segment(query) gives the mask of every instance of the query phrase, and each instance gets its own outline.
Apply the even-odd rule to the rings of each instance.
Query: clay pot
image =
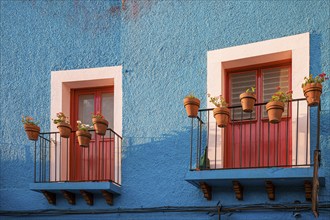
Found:
[[[275,124],[280,122],[281,120],[282,114],[284,111],[284,103],[279,101],[271,101],[266,104],[266,109],[268,114],[269,122]]]
[[[70,136],[72,129],[70,125],[70,124],[63,122],[61,122],[57,124],[57,127],[59,131],[61,137],[66,138],[68,138]]]
[[[78,139],[78,142],[81,147],[89,147],[90,139],[91,141],[91,135],[89,131],[78,130],[77,132],[76,130],[76,135]]]
[[[217,126],[220,127],[225,128],[227,126],[229,119],[230,114],[229,113],[229,109],[226,107],[216,107],[218,108],[214,108],[213,111],[214,118],[216,119]]]
[[[97,134],[104,136],[108,127],[108,121],[104,119],[102,119],[92,118],[92,123],[93,121],[94,128]]]
[[[314,106],[319,105],[320,101],[320,97],[322,93],[322,84],[318,83],[307,83],[303,88],[304,96],[305,96],[307,100],[308,106]]]
[[[40,127],[36,125],[30,124],[24,124],[24,128],[29,140],[37,141],[38,139],[38,138],[40,131]]]
[[[196,98],[192,98],[186,97],[188,98],[184,98],[183,103],[184,101],[184,106],[186,109],[186,110],[188,117],[195,118],[197,117],[200,104],[200,100]]]
[[[253,93],[245,93],[247,92],[240,94],[240,99],[243,111],[246,112],[251,113],[253,111],[254,105],[256,101],[256,95]]]

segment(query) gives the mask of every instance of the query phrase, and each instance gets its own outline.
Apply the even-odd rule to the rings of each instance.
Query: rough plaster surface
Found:
[[[41,194],[30,191],[28,186],[33,180],[33,145],[26,138],[20,120],[22,114],[35,116],[41,123],[41,129],[46,132],[49,128],[50,106],[50,71],[106,66],[123,65],[123,135],[124,139],[122,179],[122,194],[116,197],[114,206],[110,209],[166,206],[212,206],[218,203],[225,205],[243,205],[263,203],[291,203],[296,200],[304,202],[304,189],[277,189],[275,202],[270,202],[263,189],[253,188],[245,189],[244,200],[238,202],[234,197],[233,192],[222,189],[214,190],[213,201],[206,201],[199,190],[183,180],[189,165],[189,135],[190,121],[186,117],[182,103],[183,97],[190,92],[201,98],[202,107],[206,107],[206,51],[307,32],[311,32],[311,72],[315,74],[324,71],[329,73],[330,51],[329,47],[330,33],[329,23],[330,3],[326,1],[158,1],[126,1],[124,6],[118,1],[1,1],[1,51],[0,160],[0,210],[79,209],[109,209],[101,198],[96,198],[94,206],[89,206],[78,196],[77,206],[70,206],[60,197],[57,206],[50,206]],[[322,188],[319,197],[321,201],[329,201],[329,166],[330,162],[329,151],[330,91],[329,80],[324,86],[322,109],[321,143],[322,157],[322,165],[327,172],[326,187]],[[217,219],[217,217],[205,214],[160,214],[154,213],[142,215],[111,215],[115,219]],[[244,219],[258,219],[292,218],[292,213],[277,213],[273,214],[258,212],[245,214]],[[241,219],[242,215],[235,213],[222,218],[229,219]],[[303,218],[309,219],[312,213],[302,213]],[[321,212],[321,219],[329,214]],[[74,219],[79,217],[69,216]]]

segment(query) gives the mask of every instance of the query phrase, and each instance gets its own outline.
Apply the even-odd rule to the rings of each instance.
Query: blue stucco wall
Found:
[[[330,30],[328,22],[330,18],[330,1],[153,1],[125,1],[123,6],[119,1],[1,1],[1,82],[0,141],[1,155],[0,210],[33,210],[56,209],[82,210],[175,206],[213,206],[219,203],[223,205],[234,205],[291,203],[296,200],[304,202],[303,189],[277,188],[275,202],[268,201],[264,191],[254,187],[245,190],[244,201],[237,201],[232,192],[220,188],[215,190],[212,201],[206,201],[203,197],[202,192],[183,180],[189,165],[189,135],[190,121],[186,117],[182,104],[183,97],[191,91],[201,98],[202,106],[206,107],[206,51],[302,33],[310,32],[311,40],[311,73],[330,72]],[[109,208],[101,198],[96,199],[94,206],[89,206],[80,198],[75,206],[69,206],[64,199],[59,199],[57,206],[50,206],[41,194],[30,191],[28,186],[33,180],[33,145],[26,139],[20,120],[22,114],[34,116],[41,121],[42,130],[49,130],[50,106],[50,71],[57,70],[74,69],[115,65],[123,65],[123,135],[124,139],[122,181],[122,194],[115,198],[115,205]],[[321,118],[322,120],[321,135],[322,164],[326,173],[326,187],[322,188],[319,196],[320,200],[329,202],[330,192],[329,186],[330,144],[329,126],[330,116],[330,89],[329,81],[324,86]],[[116,219],[217,219],[217,217],[203,213],[168,214],[164,213],[153,213],[134,215],[109,215]],[[292,218],[292,212],[245,212],[222,216],[225,219],[257,219]],[[302,212],[302,219],[310,219],[313,215],[309,212]],[[323,212],[320,219],[329,217],[329,212]],[[81,218],[69,215],[72,219]],[[90,218],[99,218],[91,215]]]

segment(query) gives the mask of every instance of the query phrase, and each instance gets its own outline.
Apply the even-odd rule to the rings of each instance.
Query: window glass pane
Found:
[[[241,105],[239,96],[249,88],[253,86],[256,87],[256,71],[249,71],[247,72],[243,72],[233,73],[229,75],[230,87],[230,94],[229,103],[231,106],[236,105]],[[255,110],[251,113],[243,113],[241,106],[236,108],[231,109],[231,120],[243,120],[254,119],[255,117]]]
[[[111,93],[103,93],[102,96],[102,104],[101,109],[102,113],[104,116],[107,121],[108,119],[109,125],[109,127],[113,129],[114,121],[114,110],[113,112],[114,106],[114,95]]]
[[[276,87],[280,86],[281,90],[285,92],[289,90],[290,87],[289,82],[289,70],[291,70],[287,67],[277,67],[279,68],[263,69],[261,71],[263,78],[263,92],[262,99],[263,97],[263,102],[268,102],[271,98],[272,95],[277,91]],[[287,109],[286,106],[284,111],[283,116],[287,116]],[[267,113],[265,110],[263,116],[267,118]]]
[[[79,95],[79,99],[78,118],[83,124],[87,124],[92,125],[92,122],[91,113],[94,112],[94,95]]]

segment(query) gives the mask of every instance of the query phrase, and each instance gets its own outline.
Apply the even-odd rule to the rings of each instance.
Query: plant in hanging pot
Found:
[[[195,118],[197,117],[200,104],[200,100],[191,93],[185,97],[183,101],[188,117]]]
[[[210,98],[210,102],[214,104],[217,107],[213,109],[213,114],[216,121],[218,127],[222,127],[223,128],[227,126],[229,119],[230,113],[229,115],[229,110],[227,107],[228,105],[223,96],[221,95],[215,97],[211,97],[209,93],[208,96]]]
[[[255,87],[250,87],[252,88],[248,88],[245,92],[240,94],[240,99],[243,111],[249,113],[253,111],[254,105],[256,101]]]
[[[319,105],[320,101],[320,97],[322,93],[322,84],[325,80],[329,79],[327,78],[325,73],[322,73],[314,77],[310,74],[309,77],[304,77],[304,82],[302,85],[303,91],[307,101],[309,107],[310,106],[314,106]]]
[[[78,139],[78,142],[81,147],[89,147],[89,145],[91,138],[91,133],[87,130],[94,127],[87,124],[82,124],[82,122],[78,120],[77,122],[77,126],[78,130],[76,131],[76,135]]]
[[[28,116],[22,116],[22,123],[24,124],[24,128],[29,140],[37,141],[40,131],[40,127],[38,125],[39,122],[34,122],[34,119],[32,117]]]
[[[99,112],[95,113],[97,114],[90,113],[92,114],[92,122],[95,130],[97,134],[104,136],[108,127],[109,122],[106,120],[105,119],[103,115]]]
[[[282,113],[284,112],[284,108],[285,102],[287,102],[291,100],[292,98],[292,90],[290,90],[286,92],[281,91],[281,89],[278,85],[277,89],[277,93],[276,91],[272,96],[271,99],[266,105],[266,109],[268,114],[269,122],[275,124],[275,123],[279,123],[281,121]]]
[[[70,135],[72,131],[72,129],[69,123],[68,119],[69,119],[63,112],[59,112],[58,114],[57,112],[57,117],[56,119],[52,119],[54,123],[55,124],[56,124],[59,131],[61,137],[66,138],[68,138]]]

